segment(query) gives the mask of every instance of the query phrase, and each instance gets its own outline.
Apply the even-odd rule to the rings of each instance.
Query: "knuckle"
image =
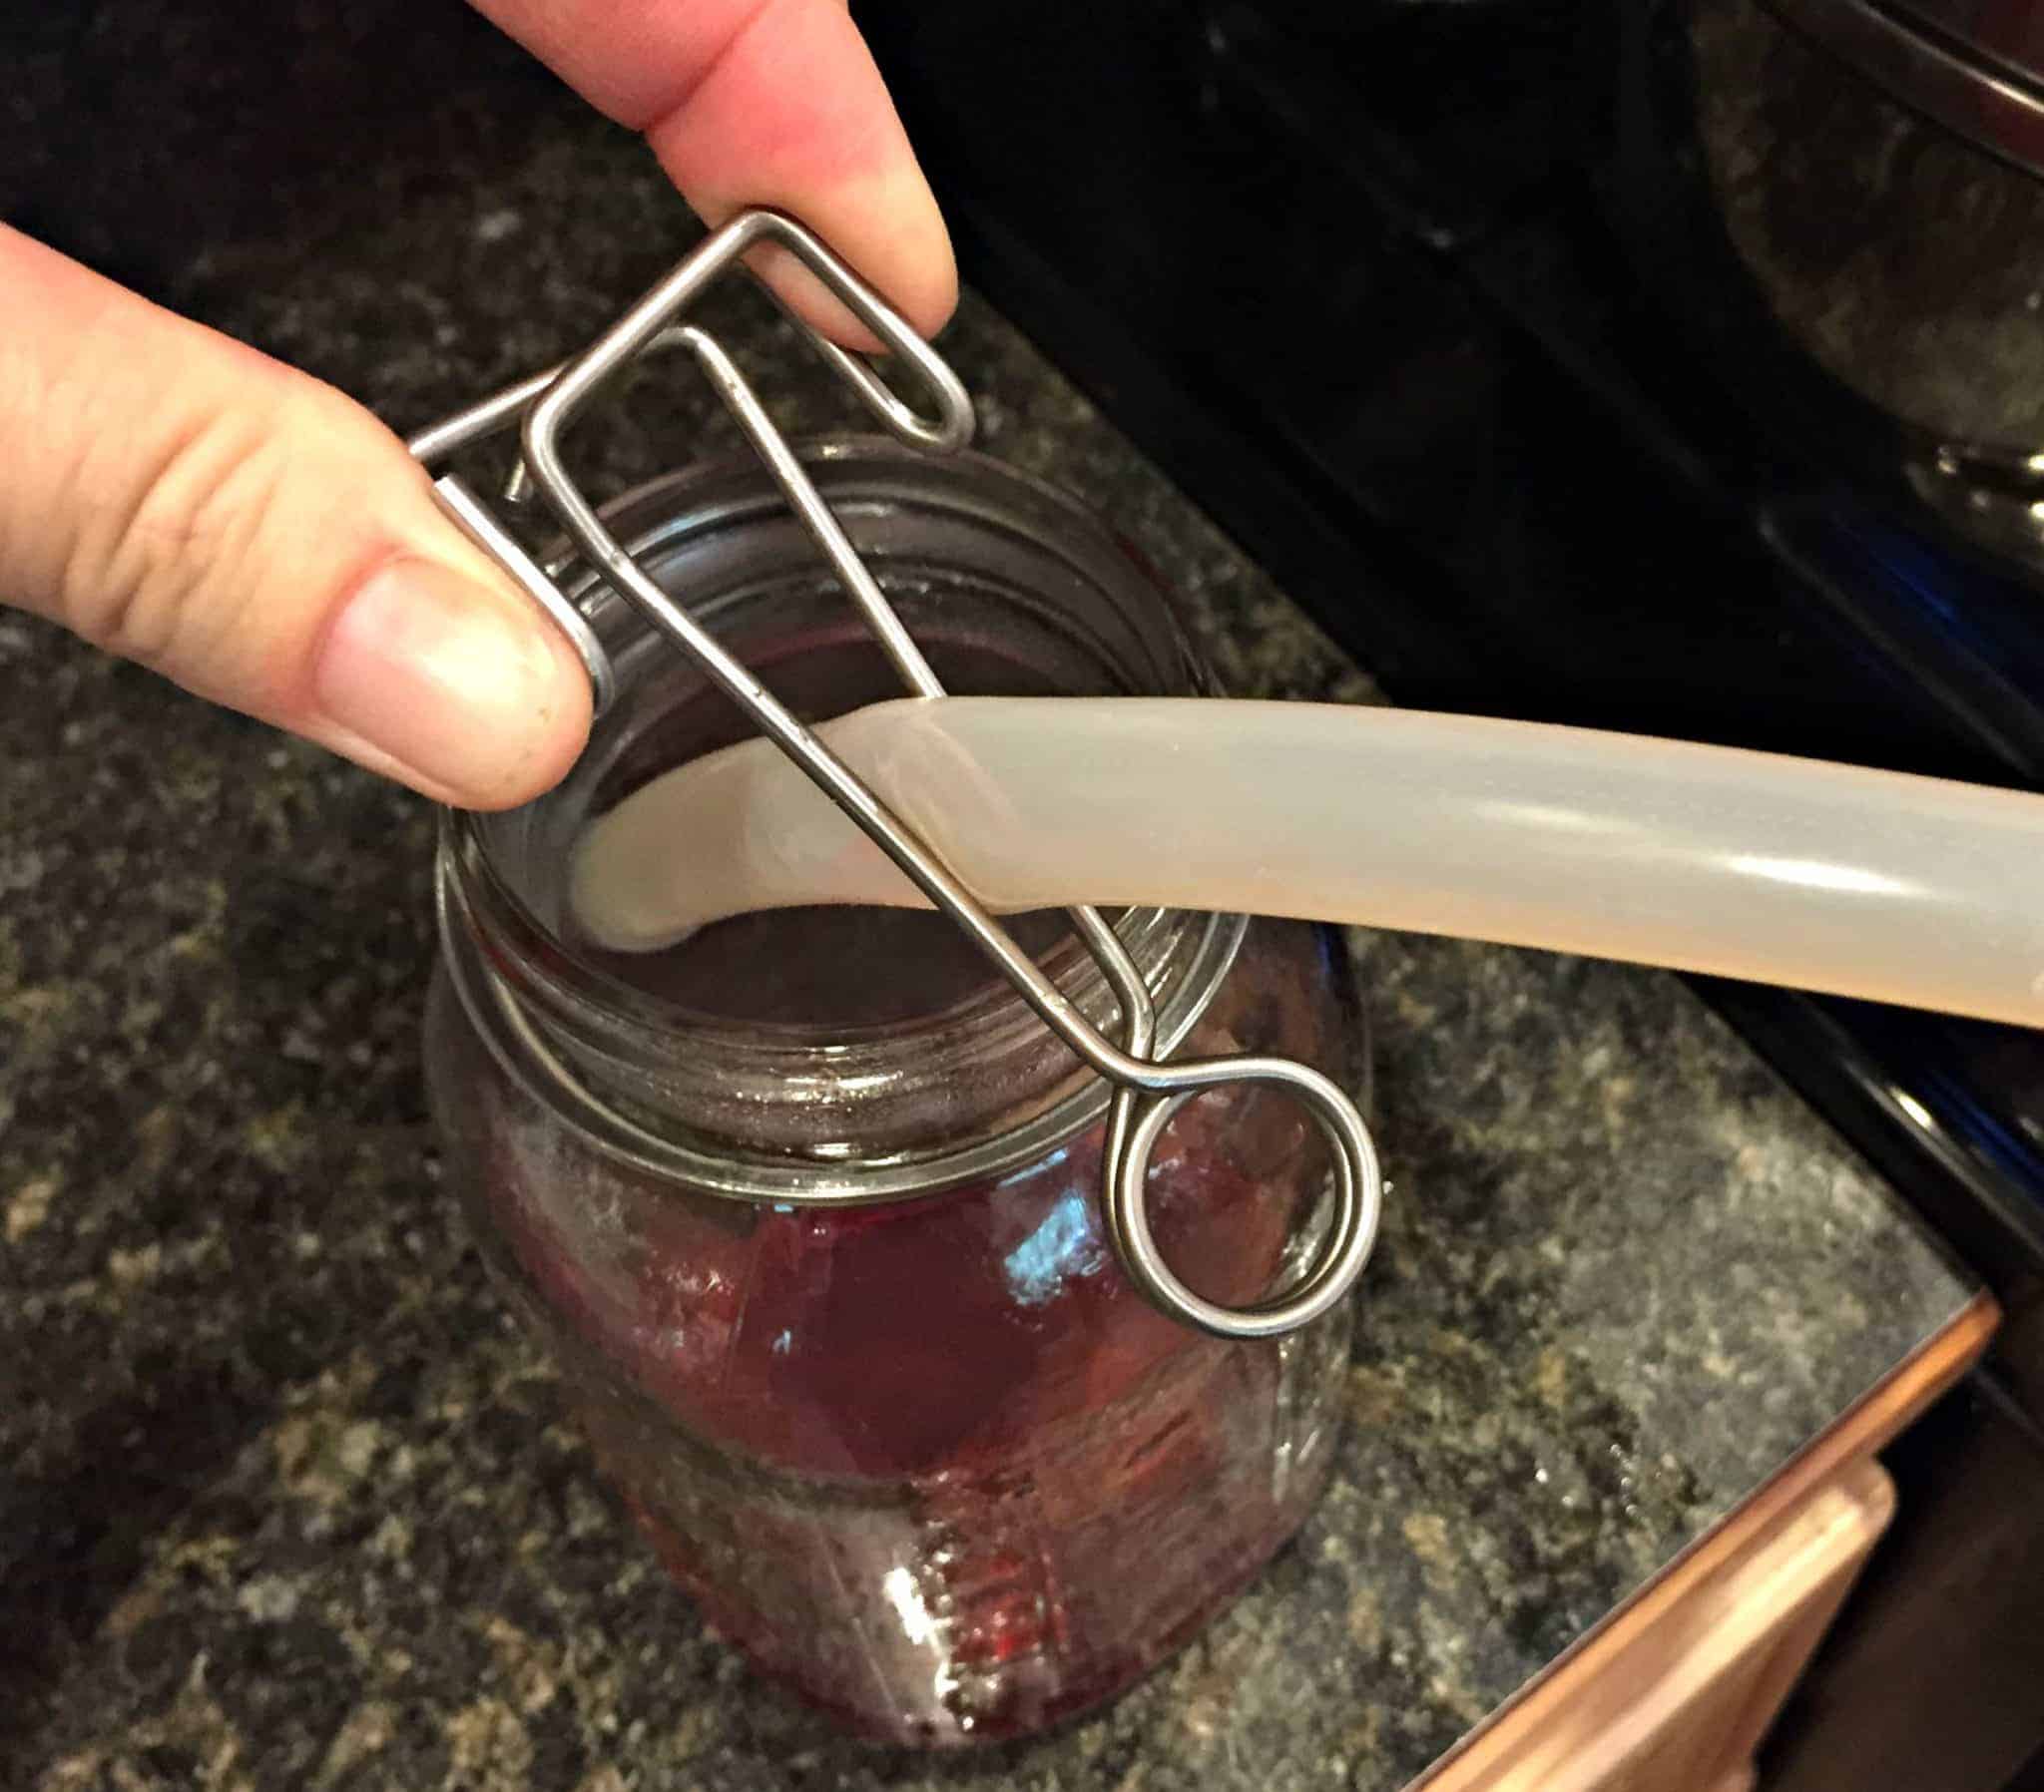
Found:
[[[79,474],[87,495],[61,573],[60,613],[76,632],[106,650],[145,665],[167,669],[207,660],[213,640],[233,628],[242,605],[252,600],[255,562],[285,475],[289,451],[271,416],[231,408],[208,408],[164,425],[140,448],[132,441],[113,445],[114,464],[98,482],[89,463]]]

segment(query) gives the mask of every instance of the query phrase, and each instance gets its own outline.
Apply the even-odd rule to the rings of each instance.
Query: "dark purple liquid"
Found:
[[[1325,1473],[1321,1415],[1335,1361],[1200,1337],[1149,1308],[1112,1261],[1099,1208],[1102,1130],[1098,1124],[1029,1164],[921,1198],[860,1209],[753,1205],[693,1191],[619,1164],[573,1173],[487,1118],[478,1122],[484,1232],[509,1281],[555,1343],[586,1427],[669,1569],[755,1662],[866,1733],[893,1741],[957,1741],[1023,1733],[1112,1694],[1197,1630],[1298,1524]],[[717,1019],[844,1028],[934,1015],[988,987],[993,974],[940,915],[847,908],[786,911],[732,919],[658,955],[581,953],[621,980]],[[1292,1108],[1265,1092],[1239,1089],[1189,1106],[1167,1130],[1153,1159],[1151,1215],[1168,1260],[1208,1297],[1241,1304],[1267,1291],[1321,1180],[1319,1143]],[[1274,929],[1237,965],[1186,1050],[1276,1050],[1333,1063],[1341,1016],[1309,929]],[[897,676],[855,626],[782,645],[757,669],[808,720],[899,694]],[[621,757],[598,792],[597,813],[671,766],[749,735],[750,726],[720,694],[704,689],[684,696]],[[937,637],[925,645],[941,677],[956,690],[1028,695],[1047,682],[988,647]],[[1012,923],[1039,956],[1069,929],[1059,913]],[[917,1611],[939,1626],[936,1643],[916,1640]]]

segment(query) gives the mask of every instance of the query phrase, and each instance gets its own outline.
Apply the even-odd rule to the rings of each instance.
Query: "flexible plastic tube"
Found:
[[[2044,797],[1767,754],[1560,727],[1348,705],[1173,699],[955,698],[892,701],[826,723],[819,732],[989,907],[1000,913],[1083,902],[1232,910],[1458,936],[1702,972],[2029,1025],[2044,1024]],[[714,919],[763,908],[825,903],[923,904],[914,889],[771,744],[755,740],[676,769],[639,790],[586,832],[574,870],[573,901],[587,931],[615,949],[653,950]]]

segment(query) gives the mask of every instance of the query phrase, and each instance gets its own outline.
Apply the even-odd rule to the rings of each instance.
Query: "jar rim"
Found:
[[[676,1134],[654,1129],[597,1093],[556,1053],[501,982],[489,976],[473,943],[454,916],[458,903],[443,853],[436,882],[442,962],[469,1024],[503,1073],[597,1154],[707,1194],[753,1203],[794,1206],[869,1206],[926,1196],[1028,1167],[1105,1118],[1114,1095],[1098,1075],[1086,1075],[1070,1093],[1012,1126],[943,1151],[836,1163],[810,1158],[770,1159],[707,1150]],[[1248,916],[1218,913],[1206,916],[1196,956],[1159,1013],[1155,1056],[1166,1059],[1195,1027],[1230,973],[1247,933]]]
[[[1075,1062],[1061,1075],[1078,1083],[1014,1124],[945,1149],[856,1156],[849,1160],[703,1150],[594,1092],[575,1066],[632,1067],[631,1035],[644,1032],[664,1054],[736,1055],[798,1077],[807,1058],[912,1063],[949,1044],[1050,1037],[1019,996],[996,978],[932,1013],[853,1026],[742,1021],[708,1015],[634,985],[592,961],[539,914],[499,863],[501,816],[446,810],[439,861],[441,943],[456,993],[502,1070],[552,1106],[567,1095],[575,1127],[598,1149],[713,1192],[771,1202],[846,1204],[900,1198],[1029,1162],[1104,1115],[1112,1092]],[[916,503],[960,509],[991,528],[1014,527],[990,508],[1013,498],[1056,520],[1050,551],[1079,563],[1060,537],[1072,528],[1137,580],[1166,622],[1187,682],[1204,687],[1205,673],[1155,573],[1076,498],[1033,476],[977,452],[933,460],[881,438],[837,437],[797,443],[797,451],[826,477],[909,478]],[[688,533],[787,520],[779,496],[755,461],[719,458],[691,464],[632,487],[602,509],[633,555],[650,557]],[[1159,970],[1179,970],[1160,993],[1158,1051],[1166,1054],[1195,1026],[1232,966],[1248,923],[1244,917],[1144,909],[1124,914],[1117,930]],[[649,625],[571,553],[552,548],[546,558],[550,573],[584,608],[610,648],[646,650]],[[1067,995],[1110,1025],[1116,1009],[1107,980],[1080,940],[1068,933],[1038,959]],[[533,1009],[577,1029],[572,1065],[552,1048]],[[604,1038],[594,1051],[584,1029]]]

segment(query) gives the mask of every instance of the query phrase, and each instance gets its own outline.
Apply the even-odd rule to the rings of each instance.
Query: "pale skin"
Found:
[[[478,809],[513,806],[552,786],[579,754],[590,724],[588,681],[572,652],[528,601],[438,513],[422,473],[381,422],[333,388],[127,291],[0,224],[0,287],[9,321],[0,355],[0,597],[208,697],[304,736],[431,797]],[[778,206],[802,219],[925,332],[934,333],[955,305],[956,279],[945,229],[880,78],[840,0],[478,0],[477,7],[612,118],[642,133],[683,196],[713,224],[750,204]],[[783,262],[760,268],[814,321],[851,344],[861,333],[799,269]]]

